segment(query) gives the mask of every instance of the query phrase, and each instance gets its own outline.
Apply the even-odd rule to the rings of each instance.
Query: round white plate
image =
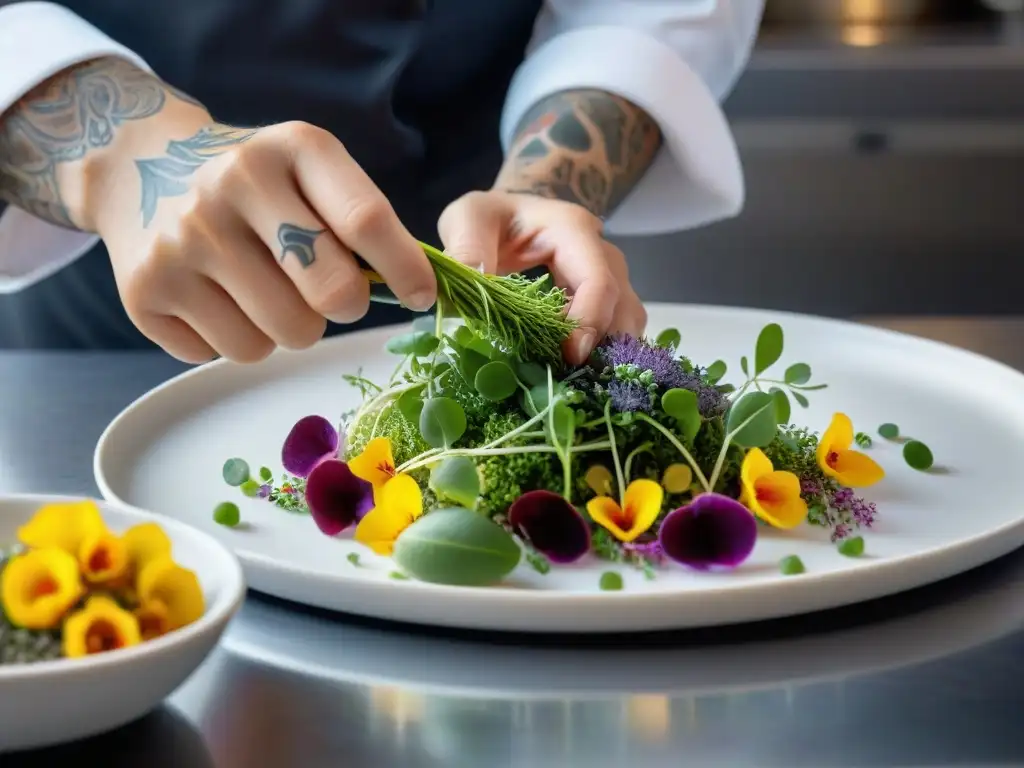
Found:
[[[0,753],[65,743],[115,729],[150,712],[187,679],[211,652],[243,600],[245,589],[241,567],[232,553],[211,537],[180,522],[159,519],[171,540],[174,559],[197,574],[204,591],[207,610],[197,622],[157,639],[126,649],[79,659],[64,659],[21,665],[0,666]],[[17,530],[42,504],[71,500],[68,497],[26,495],[0,496],[0,542],[14,542]],[[104,520],[113,531],[122,531],[136,524],[157,519],[149,513],[99,501]]]
[[[793,421],[821,432],[837,409],[849,414],[858,430],[874,433],[879,424],[892,421],[933,448],[938,470],[923,474],[907,467],[899,446],[877,438],[871,454],[887,469],[887,477],[865,495],[878,504],[879,518],[862,559],[840,557],[824,530],[805,526],[790,532],[763,530],[752,557],[733,573],[697,574],[670,566],[651,581],[626,568],[623,592],[601,592],[597,581],[609,565],[596,559],[538,574],[524,563],[503,588],[470,589],[390,579],[390,566],[350,540],[324,538],[307,517],[288,514],[263,501],[245,499],[221,480],[222,463],[232,455],[279,471],[281,443],[296,419],[313,412],[335,420],[360,398],[340,377],[359,371],[375,381],[389,377],[396,360],[382,351],[385,340],[398,329],[378,329],[329,340],[304,353],[281,352],[252,367],[219,362],[191,371],[150,392],[119,415],[101,437],[94,458],[95,477],[104,496],[157,511],[210,532],[239,554],[250,588],[309,605],[387,619],[446,626],[521,631],[634,631],[751,621],[835,607],[905,590],[958,573],[1011,551],[1024,543],[1024,507],[1017,475],[1024,462],[1024,375],[1001,364],[945,345],[850,323],[781,313],[699,306],[651,305],[649,329],[680,328],[682,352],[704,366],[720,358],[730,363],[729,382],[742,355],[751,356],[758,331],[768,322],[780,322],[787,341],[776,375],[793,362],[807,362],[827,389],[811,393],[811,408],[794,410]],[[237,501],[249,526],[244,531],[221,528],[212,521],[213,506],[226,499]],[[797,577],[781,577],[776,563],[789,553],[801,556],[808,573]],[[345,555],[359,551],[364,567],[352,566]]]

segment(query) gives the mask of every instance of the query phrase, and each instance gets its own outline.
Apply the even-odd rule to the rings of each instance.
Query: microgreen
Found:
[[[440,498],[446,499],[471,509],[475,509],[481,490],[481,478],[475,462],[470,457],[460,456],[451,456],[441,461],[430,473],[429,486]]]
[[[859,536],[855,536],[840,541],[837,548],[839,553],[847,557],[859,557],[865,552],[865,543],[863,537]]]
[[[385,349],[392,354],[407,356],[424,357],[433,353],[440,341],[432,332],[424,331],[414,331],[389,338],[385,345]]]
[[[273,478],[273,474],[271,469],[265,466],[260,468],[259,473],[260,479],[265,482],[269,482]]]
[[[258,494],[261,486],[259,482],[253,479],[249,479],[241,484],[240,489],[244,495],[251,498],[255,498]]]
[[[909,466],[920,471],[925,471],[929,469],[933,466],[934,460],[932,452],[929,447],[919,440],[913,439],[905,443],[902,451],[904,459]]]
[[[479,394],[490,401],[499,402],[507,399],[513,395],[520,386],[515,373],[510,365],[504,361],[496,360],[485,363],[477,370],[474,379],[475,388]]]
[[[655,342],[658,346],[674,350],[678,347],[681,341],[681,334],[676,328],[666,328],[656,338]]]
[[[239,458],[230,458],[224,464],[222,470],[222,476],[224,480],[228,485],[237,487],[240,486],[248,480],[250,476],[250,471],[248,463],[244,460]]]
[[[351,564],[357,567],[361,565],[360,558],[360,554],[356,552],[351,552],[346,556],[346,560]]]
[[[237,505],[231,502],[222,502],[215,507],[213,514],[214,521],[218,524],[227,527],[236,527],[240,522],[240,511]]]
[[[424,440],[431,446],[435,448],[450,448],[465,432],[467,424],[465,411],[456,400],[446,397],[435,397],[424,401],[419,415],[419,428]]]
[[[739,365],[746,379],[739,387],[732,390],[734,399],[740,398],[752,387],[759,391],[766,387],[770,388],[777,399],[779,424],[789,420],[789,397],[793,398],[804,409],[810,405],[805,393],[826,388],[826,384],[810,384],[812,370],[808,364],[800,362],[789,365],[784,371],[782,379],[764,378],[764,374],[781,359],[784,349],[784,331],[778,323],[769,323],[760,331],[755,344],[753,371],[746,356],[741,357]],[[720,369],[716,369],[715,373],[720,375],[711,380],[716,384],[725,372],[724,362]],[[709,380],[712,371],[709,367]]]
[[[855,435],[855,441],[858,446],[864,448],[870,448],[873,443],[872,438],[867,433],[861,432],[857,432]]]
[[[892,440],[898,438],[900,434],[899,427],[893,423],[884,423],[878,427],[878,434],[885,439]]]
[[[713,384],[718,382],[727,373],[727,364],[722,360],[718,360],[709,365],[706,371],[706,376],[709,382]]]
[[[783,557],[779,564],[780,572],[784,575],[797,575],[805,572],[805,567],[801,559],[795,555]]]
[[[619,591],[623,589],[624,583],[622,575],[615,571],[604,571],[600,577],[599,584],[599,588],[603,591]]]

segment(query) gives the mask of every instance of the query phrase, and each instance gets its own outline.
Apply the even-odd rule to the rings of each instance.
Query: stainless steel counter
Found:
[[[994,766],[1024,765],[1024,551],[974,572],[914,593],[840,611],[755,626],[627,639],[481,638],[392,627],[310,611],[251,595],[219,651],[159,711],[118,732],[60,749],[0,758],[1,768],[101,764],[109,768],[308,768],[347,767],[544,768],[643,766]],[[91,475],[92,445],[110,418],[137,396],[182,368],[159,355],[0,354],[0,491],[96,492]],[[1024,320],[875,320],[881,324],[966,346],[1024,369]]]

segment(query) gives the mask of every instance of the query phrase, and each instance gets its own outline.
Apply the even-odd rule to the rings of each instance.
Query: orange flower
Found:
[[[381,437],[370,440],[359,455],[348,461],[348,468],[355,476],[371,484],[373,488],[375,498],[387,483],[396,476],[396,467],[391,445],[388,438]]]
[[[167,607],[161,600],[154,598],[149,601],[134,611],[139,627],[142,639],[148,641],[164,635],[171,631],[170,615]]]
[[[194,572],[175,563],[170,557],[165,555],[150,560],[140,571],[137,583],[138,598],[144,611],[148,610],[155,614],[166,610],[166,622],[163,626],[169,631],[177,629],[198,620],[205,611],[204,595],[200,584]],[[156,607],[155,603],[160,603],[162,607]]]
[[[400,534],[423,514],[422,492],[414,479],[405,473],[396,476],[383,485],[377,497],[376,506],[359,522],[354,535],[355,540],[381,555],[390,556],[395,542]]]
[[[62,549],[53,547],[42,549],[33,549],[10,559],[4,567],[0,576],[0,595],[4,612],[13,624],[32,630],[41,630],[55,628],[64,616],[78,601],[84,592],[79,573],[78,564],[74,557]]]
[[[29,521],[17,530],[18,540],[25,546],[32,549],[58,548],[63,550],[74,557],[78,557],[83,541],[87,538],[98,535],[107,530],[98,507],[93,501],[86,500],[78,502],[58,503],[42,506]]]
[[[596,497],[587,502],[586,509],[591,518],[610,532],[620,541],[631,542],[649,529],[654,523],[661,509],[664,493],[662,487],[656,482],[646,479],[639,479],[631,482],[624,493],[621,506],[614,498],[606,496]]]
[[[124,582],[129,570],[130,562],[128,549],[122,538],[105,530],[86,537],[81,544],[78,554],[79,566],[86,581],[92,584],[113,586]]]
[[[816,454],[819,465],[824,473],[848,487],[866,487],[879,482],[884,476],[884,471],[875,461],[865,454],[850,448],[854,441],[855,434],[851,420],[844,414],[836,412],[830,425],[819,441]]]
[[[136,616],[121,608],[112,598],[104,596],[93,596],[88,599],[82,609],[68,617],[63,629],[63,650],[66,657],[73,658],[116,650],[138,644],[142,641]]]
[[[808,508],[801,495],[800,480],[794,473],[783,471],[776,471],[767,456],[758,448],[752,448],[746,453],[741,468],[741,479],[742,491],[740,501],[758,517],[777,528],[793,528],[806,519]]]

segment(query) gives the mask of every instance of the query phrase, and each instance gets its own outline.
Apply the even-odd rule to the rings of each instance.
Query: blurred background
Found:
[[[1024,0],[767,0],[763,29],[749,67],[726,103],[746,169],[747,207],[739,218],[691,232],[655,238],[621,238],[639,293],[646,300],[670,300],[775,308],[837,316],[912,314],[1011,314],[1024,312],[1024,136]]]

